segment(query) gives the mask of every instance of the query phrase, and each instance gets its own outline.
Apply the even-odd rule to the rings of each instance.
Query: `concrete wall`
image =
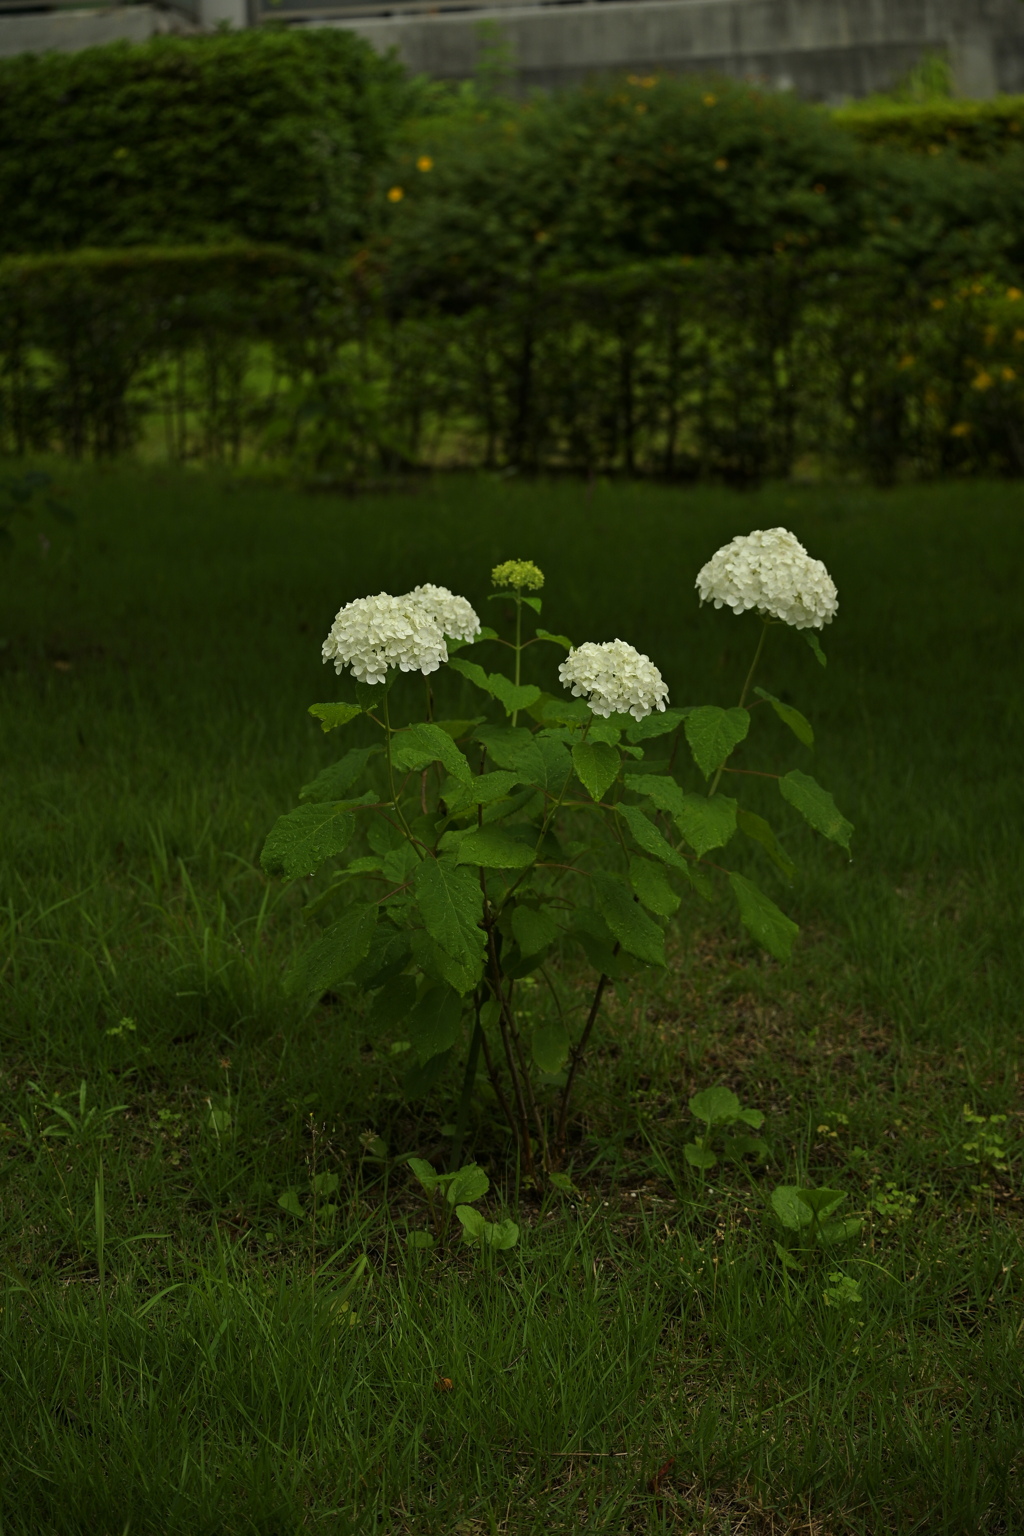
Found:
[[[303,23],[309,25],[343,25],[361,34],[382,52],[393,47],[410,70],[442,78],[465,78],[473,74],[482,48],[480,20],[490,19],[510,46],[519,86],[559,86],[611,71],[709,72],[760,81],[832,104],[887,88],[929,51],[943,51],[950,59],[959,93],[977,97],[1024,90],[1024,3],[1020,0],[609,0],[605,3],[508,5],[488,10],[383,16]]]
[[[25,12],[0,15],[0,57],[30,52],[61,51],[75,52],[93,46],[118,41],[141,42],[161,33],[196,30],[188,17],[176,10],[164,10],[152,5],[141,4],[110,9]]]

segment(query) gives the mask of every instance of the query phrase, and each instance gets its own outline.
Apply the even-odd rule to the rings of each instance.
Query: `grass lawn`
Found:
[[[0,571],[0,1028],[0,1365],[0,1534],[458,1536],[522,1533],[1010,1533],[1024,1530],[1024,1315],[1019,1178],[1024,859],[1021,824],[1024,490],[1012,484],[725,491],[445,477],[406,493],[322,498],[191,473],[117,467],[61,470],[79,520],[73,530],[26,523]],[[818,738],[814,771],[856,826],[853,860],[793,825],[786,845],[801,869],[792,888],[764,885],[804,929],[792,961],[781,966],[753,947],[729,910],[683,903],[669,967],[613,994],[581,1082],[570,1167],[576,1192],[520,1187],[500,1124],[482,1112],[469,1147],[492,1176],[487,1212],[516,1217],[520,1246],[488,1256],[451,1241],[418,1253],[404,1239],[424,1217],[403,1153],[443,1161],[456,1081],[409,1104],[390,1039],[368,1040],[352,992],[308,1012],[284,993],[283,972],[307,934],[304,886],[267,882],[257,862],[265,832],[338,748],[305,713],[338,690],[319,648],[338,605],[366,592],[444,582],[482,608],[495,560],[528,556],[546,571],[544,622],[579,639],[624,637],[653,657],[676,703],[736,702],[757,625],[697,606],[696,569],[735,532],[788,525],[829,568],[841,593],[824,672],[796,634],[775,631],[760,680],[811,716]],[[801,1179],[845,1191],[861,1237],[797,1272],[779,1258],[771,1189]],[[685,1162],[692,1094],[721,1083],[764,1114],[769,1162],[699,1174]],[[310,1176],[337,1173],[334,1211],[312,1210]],[[300,1219],[277,1203],[291,1187],[310,1211]]]

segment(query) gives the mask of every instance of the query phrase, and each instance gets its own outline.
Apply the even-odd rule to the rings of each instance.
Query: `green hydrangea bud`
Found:
[[[521,560],[509,560],[495,566],[492,572],[492,581],[495,586],[503,588],[511,588],[517,591],[538,591],[544,586],[544,575],[533,562]]]

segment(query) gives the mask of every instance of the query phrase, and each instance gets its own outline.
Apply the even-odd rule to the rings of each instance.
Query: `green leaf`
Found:
[[[326,703],[309,706],[308,713],[320,721],[322,730],[326,733],[347,723],[364,712],[361,706],[344,703]]]
[[[730,1160],[738,1162],[745,1156],[750,1155],[756,1156],[760,1160],[767,1157],[769,1149],[766,1142],[760,1138],[743,1135],[738,1135],[730,1138],[724,1143],[723,1148],[724,1155]]]
[[[524,726],[485,726],[479,728],[476,734],[476,739],[484,745],[489,756],[501,769],[514,769],[517,754],[532,741],[532,733]]]
[[[509,766],[516,772],[522,784],[535,786],[556,799],[561,795],[572,770],[572,763],[564,742],[549,736],[533,736],[516,751]]]
[[[292,1215],[301,1219],[305,1219],[305,1213],[295,1188],[289,1188],[278,1197],[278,1205]]]
[[[460,657],[451,656],[448,662],[449,668],[465,677],[484,692],[491,694],[491,689],[488,675],[484,668],[477,663],[466,660]]]
[[[581,945],[590,963],[597,971],[614,979],[625,979],[632,963],[627,957],[614,954],[615,939],[608,925],[595,909],[581,906],[572,915],[570,934]]]
[[[535,632],[538,639],[555,643],[568,651],[572,649],[572,642],[568,637],[551,633],[543,629],[538,627]]]
[[[511,924],[514,938],[523,956],[529,957],[542,951],[559,936],[559,927],[549,912],[517,904],[512,911]]]
[[[770,1198],[771,1207],[782,1223],[787,1229],[798,1231],[811,1225],[813,1220],[812,1212],[798,1199],[798,1188],[794,1186],[777,1186]]]
[[[482,950],[472,961],[462,962],[454,958],[425,931],[417,929],[410,934],[413,959],[427,977],[444,983],[463,995],[473,990],[482,975],[484,958]]]
[[[653,712],[640,721],[632,721],[626,728],[627,739],[634,743],[656,738],[674,731],[692,711],[691,707],[681,709],[667,709],[663,712]]]
[[[822,667],[827,667],[827,660],[815,633],[810,630],[802,631],[805,640],[813,652]]]
[[[348,907],[340,919],[325,930],[320,939],[301,957],[288,977],[288,989],[298,995],[319,996],[349,975],[368,953],[378,919],[378,905],[359,903]]]
[[[535,612],[539,615],[542,610],[542,600],[537,597],[530,597],[523,594],[522,601],[525,603]]]
[[[788,881],[792,879],[796,872],[796,866],[778,842],[776,835],[768,822],[756,814],[741,808],[737,812],[737,825],[744,834],[762,846],[772,861]]]
[[[751,718],[746,710],[736,707],[726,710],[713,706],[702,706],[691,711],[685,719],[684,730],[695,761],[706,779],[724,764],[735,747],[746,738]]]
[[[814,735],[812,727],[803,714],[790,705],[784,703],[760,687],[755,687],[754,692],[760,697],[771,704],[778,717],[789,727],[800,742],[811,748],[814,743]]]
[[[473,871],[448,859],[436,859],[427,857],[420,864],[415,877],[415,888],[421,914],[428,933],[449,955],[468,968],[472,967],[482,954],[485,946],[485,936],[479,925],[482,914],[482,894],[478,878]]]
[[[826,791],[810,776],[795,770],[779,779],[779,789],[785,799],[798,810],[813,828],[848,851],[853,827],[841,814],[836,807],[832,795]]]
[[[456,741],[465,736],[469,735],[478,724],[483,723],[484,716],[477,716],[471,719],[459,720],[442,720],[433,722],[437,728],[443,731]]]
[[[367,1025],[371,1032],[383,1033],[403,1023],[409,1016],[416,1005],[417,994],[415,981],[412,976],[400,975],[386,982],[375,995],[367,1015]]]
[[[540,699],[541,690],[534,685],[523,685],[517,686],[501,673],[489,674],[488,680],[490,693],[502,704],[508,715],[519,710],[526,710]]]
[[[713,1169],[717,1164],[717,1159],[713,1152],[700,1146],[696,1143],[688,1143],[683,1146],[684,1157],[691,1166],[707,1171]]]
[[[311,1188],[318,1197],[322,1195],[330,1196],[335,1193],[339,1185],[339,1174],[332,1172],[325,1172],[314,1175],[311,1179]]]
[[[783,961],[789,958],[799,927],[778,908],[758,887],[735,872],[730,872],[729,881],[739,907],[741,920],[756,941],[778,960]]]
[[[847,1241],[858,1235],[862,1229],[863,1223],[862,1218],[852,1217],[847,1219],[827,1223],[822,1226],[818,1235],[822,1243],[829,1244]]]
[[[818,1188],[798,1187],[796,1191],[796,1198],[818,1219],[819,1223],[832,1214],[847,1197],[846,1193],[826,1188]]]
[[[282,875],[292,878],[312,875],[329,858],[343,852],[352,838],[355,828],[355,818],[351,813],[355,807],[376,802],[377,797],[371,790],[358,799],[322,804],[302,805],[278,819],[265,841],[261,854],[261,865],[268,875]]]
[[[425,1250],[433,1248],[436,1241],[432,1234],[424,1230],[416,1230],[407,1234],[406,1243],[411,1248]]]
[[[467,784],[448,780],[443,791],[443,799],[450,814],[457,815],[477,806],[494,804],[508,796],[519,780],[516,774],[503,770],[498,770],[473,777]]]
[[[570,1038],[564,1025],[559,1020],[549,1024],[540,1026],[533,1031],[531,1038],[531,1050],[534,1061],[542,1073],[552,1074],[560,1072],[568,1059],[570,1047]]]
[[[458,1205],[455,1213],[463,1228],[465,1241],[477,1242],[498,1250],[507,1250],[515,1246],[519,1237],[519,1229],[516,1223],[509,1219],[496,1223],[487,1222],[478,1211],[467,1205]]]
[[[449,1183],[446,1196],[449,1203],[453,1205],[461,1203],[467,1204],[483,1197],[490,1187],[490,1181],[485,1171],[474,1162],[459,1169]]]
[[[688,862],[673,848],[639,807],[619,804],[616,809],[627,825],[634,840],[640,849],[674,868],[689,872]]]
[[[797,1260],[776,1240],[773,1245],[778,1256],[781,1260],[785,1268],[794,1271],[802,1271],[805,1266]]]
[[[383,751],[379,744],[368,747],[353,749],[348,752],[337,762],[323,769],[312,782],[302,787],[299,796],[300,801],[319,802],[342,800],[364,771],[369,760]]]
[[[575,744],[571,750],[572,760],[577,776],[594,802],[599,802],[618,775],[621,759],[615,747],[604,743],[587,741]]]
[[[532,864],[537,856],[535,847],[518,840],[499,828],[486,827],[476,831],[469,831],[459,844],[457,855],[458,865],[472,864],[493,869],[523,869]]]
[[[451,1061],[452,1051],[445,1051],[423,1062],[415,1062],[409,1067],[404,1076],[403,1086],[406,1096],[411,1099],[422,1098],[432,1090],[443,1076]]]
[[[682,809],[675,818],[676,826],[699,858],[712,849],[725,846],[735,833],[737,824],[737,801],[724,795],[706,796],[689,794],[684,797]]]
[[[431,1164],[422,1159],[411,1157],[407,1159],[407,1166],[427,1193],[431,1193],[437,1188],[443,1177],[438,1175]]]
[[[649,798],[657,809],[673,816],[681,814],[685,805],[685,797],[681,788],[672,777],[665,775],[628,773],[625,781],[626,788]]]
[[[463,1228],[464,1239],[468,1242],[479,1242],[483,1239],[487,1223],[483,1215],[470,1206],[463,1205],[456,1208],[456,1215]]]
[[[623,949],[646,963],[665,966],[664,933],[644,911],[629,889],[613,875],[594,875],[593,883],[599,908],[610,930]]]
[[[468,783],[473,777],[472,770],[465,756],[455,744],[450,735],[436,724],[423,723],[412,726],[396,735],[394,746],[394,759],[401,768],[415,771],[423,769],[436,761],[441,762],[449,774],[457,780]]]
[[[740,1112],[740,1102],[735,1093],[723,1087],[716,1087],[700,1092],[689,1100],[689,1108],[694,1117],[704,1121],[710,1126],[735,1122]]]
[[[630,882],[634,892],[648,910],[662,917],[671,917],[680,905],[680,898],[669,884],[661,865],[632,855],[630,861]]]
[[[352,973],[352,980],[365,989],[372,990],[381,986],[404,969],[408,961],[410,952],[409,933],[403,929],[397,929],[388,922],[382,922],[375,931],[367,955]]]

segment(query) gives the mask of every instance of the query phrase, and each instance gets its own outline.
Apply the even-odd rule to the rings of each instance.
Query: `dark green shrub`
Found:
[[[981,101],[958,99],[911,102],[854,103],[835,112],[832,120],[861,142],[933,156],[949,153],[976,161],[997,158],[1008,150],[1024,143],[1024,97],[1013,96]]]
[[[258,31],[197,37],[162,37],[140,46],[117,44],[72,54],[24,55],[0,61],[0,254],[155,244],[270,242],[321,253],[339,253],[368,232],[374,179],[408,99],[401,69],[348,31]]]

